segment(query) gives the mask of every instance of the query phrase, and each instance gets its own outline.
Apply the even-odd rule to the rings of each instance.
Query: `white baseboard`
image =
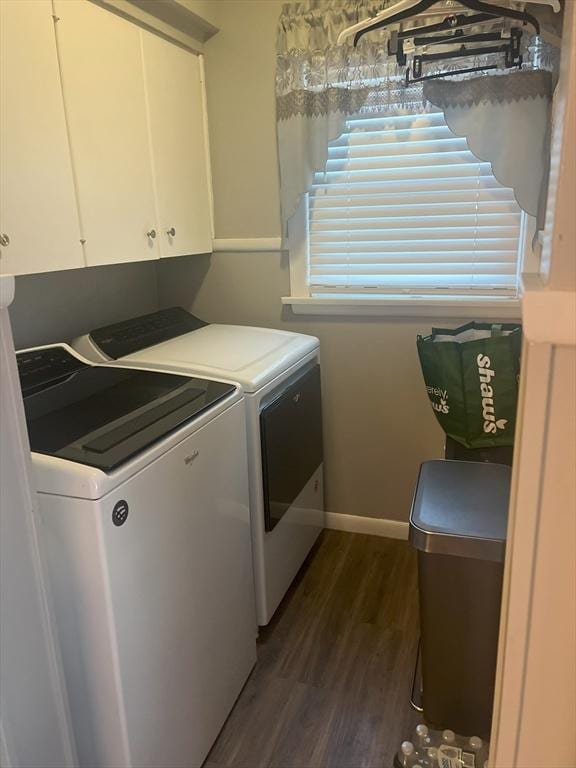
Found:
[[[336,530],[381,536],[390,538],[408,540],[409,523],[386,519],[335,513],[331,512],[325,512],[325,518],[326,528]]]

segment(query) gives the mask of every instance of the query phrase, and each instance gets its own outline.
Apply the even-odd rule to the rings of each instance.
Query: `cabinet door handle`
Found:
[[[152,229],[146,233],[148,238],[152,240],[156,238],[156,230],[154,229]]]
[[[10,243],[10,237],[6,234],[2,233],[1,235],[0,233],[0,246],[5,247],[9,245]]]
[[[166,231],[166,234],[170,237],[175,237],[176,233],[176,231],[174,227],[172,227]]]

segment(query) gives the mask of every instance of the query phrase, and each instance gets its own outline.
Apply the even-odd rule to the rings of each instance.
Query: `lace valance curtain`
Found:
[[[503,185],[513,189],[518,203],[523,210],[537,218],[537,229],[543,228],[544,222],[550,151],[550,135],[553,76],[549,71],[521,71],[510,74],[478,77],[463,81],[432,80],[424,83],[423,94],[427,101],[443,110],[447,124],[455,135],[466,137],[469,148],[477,158],[490,162],[494,176]]]
[[[277,127],[283,234],[303,195],[310,187],[315,172],[325,168],[328,155],[328,143],[343,132],[346,118],[359,112],[388,109],[424,112],[435,107],[443,109],[449,126],[457,135],[466,136],[471,150],[479,157],[492,163],[494,175],[506,186],[513,186],[520,205],[533,215],[543,210],[539,199],[547,178],[548,156],[547,152],[552,84],[550,75],[530,70],[552,68],[555,58],[547,47],[527,33],[524,37],[524,59],[529,71],[489,75],[474,78],[475,84],[468,80],[439,80],[405,86],[404,72],[387,53],[388,29],[364,36],[356,49],[351,38],[339,46],[336,39],[343,29],[378,12],[397,0],[304,0],[284,4],[278,25],[276,83]],[[438,8],[438,17],[427,17],[427,24],[439,21],[454,10],[455,0],[445,0]],[[492,62],[480,57],[470,57],[453,66],[464,68]],[[404,28],[422,23],[406,21]]]
[[[278,25],[276,83],[277,127],[281,186],[281,204],[283,232],[286,236],[286,224],[297,208],[300,199],[310,186],[314,172],[325,167],[328,154],[328,143],[342,132],[346,117],[359,111],[366,101],[374,84],[387,75],[389,63],[384,47],[376,41],[355,49],[348,43],[339,46],[336,39],[343,29],[377,12],[395,0],[309,0],[304,2],[285,3]]]

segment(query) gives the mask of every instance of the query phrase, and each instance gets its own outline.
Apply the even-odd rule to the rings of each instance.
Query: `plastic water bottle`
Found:
[[[416,728],[416,732],[417,740],[416,738],[417,747],[421,750],[426,748],[432,742],[429,738],[429,731],[428,727],[424,724],[419,724]]]
[[[451,745],[455,743],[455,739],[456,737],[454,731],[449,729],[445,729],[442,733],[442,740],[444,744]]]
[[[400,757],[400,761],[403,768],[414,768],[415,755],[415,751],[413,743],[409,741],[405,741],[401,744]]]
[[[476,736],[472,736],[469,740],[469,746],[474,752],[478,752],[482,749],[483,745],[482,739]]]
[[[438,748],[438,762],[441,768],[462,768],[462,762],[460,759],[461,752],[459,748],[445,743]]]
[[[426,764],[427,768],[436,768],[438,765],[438,751],[436,747],[428,747],[426,751]]]
[[[424,737],[428,736],[429,732],[429,731],[428,727],[424,724],[418,724],[416,727],[416,734],[420,737],[424,738]]]
[[[485,765],[485,768],[487,768],[488,744],[485,744],[481,738],[477,736],[472,736],[468,741],[467,748],[474,753],[475,757],[474,759],[477,766]]]

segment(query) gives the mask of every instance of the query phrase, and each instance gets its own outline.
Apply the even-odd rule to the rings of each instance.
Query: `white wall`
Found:
[[[325,317],[311,320],[295,316],[280,304],[280,296],[287,294],[289,281],[285,257],[277,253],[214,254],[210,257],[187,257],[166,261],[159,267],[159,301],[162,306],[183,305],[207,321],[257,325],[312,334],[321,338],[328,509],[334,512],[406,520],[420,462],[441,455],[443,439],[425,395],[416,352],[416,334],[430,327],[426,321],[333,318]]]

